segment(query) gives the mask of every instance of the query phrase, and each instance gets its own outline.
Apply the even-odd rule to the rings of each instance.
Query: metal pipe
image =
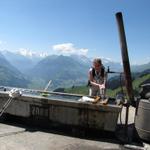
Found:
[[[127,91],[128,96],[129,98],[128,102],[131,102],[131,104],[134,100],[133,90],[132,83],[131,73],[130,69],[130,65],[128,55],[127,45],[125,33],[122,14],[123,13],[119,12],[115,14],[117,15],[116,16],[118,28],[120,40],[121,51],[123,64],[124,71],[125,77],[125,83]]]

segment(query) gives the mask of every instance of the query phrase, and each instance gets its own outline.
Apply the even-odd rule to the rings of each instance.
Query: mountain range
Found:
[[[89,66],[89,63],[85,63],[85,62],[78,59],[75,59],[75,56],[71,57],[60,55],[61,56],[53,55],[51,56],[49,56],[42,60],[34,67],[28,72],[28,76],[38,80],[39,78],[44,79],[45,79],[46,83],[50,80],[52,80],[52,87],[63,87],[72,86],[73,84],[82,85],[80,84],[85,84],[87,81],[87,74]]]
[[[43,60],[41,59],[44,58],[39,55],[35,55],[33,52],[33,54],[30,52],[27,53],[26,51],[22,51],[12,52],[5,50],[6,51],[1,51],[2,55],[6,58],[8,62],[18,69],[20,71],[23,73],[25,73],[30,69],[41,60]]]
[[[17,75],[14,73],[17,73],[18,77],[20,77],[20,81],[26,83],[26,84],[22,86],[26,86],[34,88],[43,88],[47,84],[49,80],[52,80],[51,88],[54,89],[60,87],[68,87],[74,85],[83,85],[87,84],[88,76],[88,71],[92,64],[92,59],[87,57],[83,55],[72,55],[68,56],[58,55],[38,55],[24,55],[24,53],[16,53],[8,51],[3,51],[0,58],[1,63],[1,67],[0,74],[6,74],[6,75],[10,73],[12,76]],[[122,67],[121,63],[112,61],[108,59],[102,57],[102,61],[107,71],[107,69],[108,65],[111,71],[122,71]],[[145,64],[137,66],[131,66],[131,71],[134,72],[140,72],[147,69],[150,69],[150,63]],[[17,80],[13,80],[10,77],[11,81],[15,81]],[[8,80],[7,84],[9,84],[10,80]],[[2,80],[5,77],[3,76]],[[8,66],[7,68],[4,66]],[[110,77],[113,75],[109,75]],[[10,71],[5,71],[8,70]],[[1,75],[0,78],[1,80]]]
[[[6,60],[4,56],[0,53],[0,85],[6,86],[4,85],[23,87],[27,87],[27,85],[28,85],[30,81],[26,79],[24,75],[17,69]]]

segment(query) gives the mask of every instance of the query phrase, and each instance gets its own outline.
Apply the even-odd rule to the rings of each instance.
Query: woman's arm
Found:
[[[89,77],[90,85],[97,87],[101,86],[99,85],[101,84],[96,83],[96,82],[93,77],[92,73],[92,69],[90,69],[89,73]]]
[[[89,72],[89,80],[91,85],[97,87],[99,87],[101,89],[105,89],[107,80],[107,73],[104,74],[104,80],[103,84],[99,84],[95,82],[94,78],[93,77],[91,69]]]

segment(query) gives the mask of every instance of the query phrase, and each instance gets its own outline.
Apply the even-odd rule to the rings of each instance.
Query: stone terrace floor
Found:
[[[128,140],[131,141],[125,144],[124,138],[125,140],[126,138],[125,134],[124,136],[124,131],[121,127],[120,129],[119,126],[120,122],[118,118],[118,129],[116,133],[97,133],[95,137],[94,134],[84,134],[81,131],[82,135],[75,133],[79,131],[75,130],[73,133],[67,132],[67,133],[62,130],[45,130],[38,128],[29,127],[15,123],[1,121],[0,124],[0,150],[126,150],[130,149],[141,150],[150,150],[150,144],[146,143],[139,139],[137,140]],[[129,124],[128,133],[129,137],[132,137],[132,129],[134,121],[134,117],[135,109],[131,107],[130,106],[129,119]],[[122,123],[124,123],[125,110],[123,107],[122,114]]]

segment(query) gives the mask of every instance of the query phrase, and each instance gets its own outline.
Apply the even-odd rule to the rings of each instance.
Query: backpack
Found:
[[[102,65],[101,72],[101,76],[104,77],[105,69],[104,65],[103,67]],[[95,70],[92,66],[92,76],[95,77]],[[89,79],[88,82],[87,86],[91,86],[90,81]]]
[[[101,76],[104,77],[104,74],[105,70],[104,66],[102,66],[101,71]],[[92,66],[92,76],[95,77],[95,70]]]

